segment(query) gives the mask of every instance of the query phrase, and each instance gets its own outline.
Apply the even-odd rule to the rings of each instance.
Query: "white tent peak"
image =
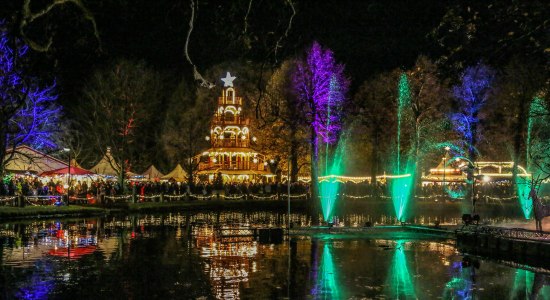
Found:
[[[153,165],[152,165],[148,167],[141,175],[148,179],[162,178],[164,175]]]
[[[187,173],[185,172],[180,164],[178,164],[171,172],[160,178],[164,180],[168,180],[172,179],[178,182],[182,182],[186,180],[187,176]]]

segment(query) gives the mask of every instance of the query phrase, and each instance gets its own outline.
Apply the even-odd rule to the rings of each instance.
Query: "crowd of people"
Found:
[[[211,195],[217,193],[222,193],[226,195],[257,194],[261,194],[272,195],[287,192],[287,185],[279,183],[256,183],[248,182],[217,184],[202,182],[193,185],[189,185],[184,182],[166,181],[126,181],[122,187],[116,180],[95,179],[77,180],[71,180],[69,192],[70,197],[111,196],[125,194],[148,195],[179,195],[188,194]],[[34,176],[11,176],[4,179],[0,185],[0,196],[58,196],[67,194],[67,185],[66,181],[49,178],[42,178]],[[291,184],[291,194],[305,194],[309,192],[309,185],[304,183],[299,182]]]
[[[150,195],[179,195],[190,194],[206,196],[215,194],[234,195],[274,195],[287,193],[287,187],[286,183],[273,182],[269,183],[259,183],[247,182],[218,184],[206,182],[201,182],[193,185],[172,181],[126,181],[124,186],[120,186],[116,180],[92,179],[83,180],[73,179],[69,191],[69,195],[74,198],[110,196],[128,194],[145,196]],[[66,181],[49,178],[42,178],[34,176],[13,176],[4,178],[0,187],[0,196],[38,196],[67,195],[67,189]],[[387,183],[377,182],[373,184],[366,182],[356,183],[349,182],[340,184],[340,193],[350,196],[390,196],[390,190]],[[450,182],[448,183],[430,183],[418,185],[415,192],[416,196],[423,197],[446,195],[456,195],[465,194],[470,187],[465,183]],[[499,197],[513,197],[515,193],[515,186],[509,181],[479,182],[476,187],[476,193],[484,196]],[[310,194],[310,184],[299,182],[291,184],[291,194]]]

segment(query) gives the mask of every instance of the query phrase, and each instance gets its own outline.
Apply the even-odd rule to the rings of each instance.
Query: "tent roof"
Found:
[[[77,159],[72,158],[74,159],[71,159],[70,164],[72,167],[76,167],[82,169],[86,169],[82,167],[76,160]]]
[[[97,174],[113,176],[117,176],[119,172],[120,168],[112,156],[110,150],[110,148],[108,148],[106,153],[102,158],[95,166],[90,169],[93,172]]]
[[[41,176],[48,176],[64,174],[68,174],[69,172],[69,167],[66,167],[55,170],[48,171],[43,173],[39,175]],[[90,175],[95,174],[92,172],[78,167],[72,166],[70,168],[70,174],[73,175]]]
[[[66,162],[39,151],[28,146],[23,145],[17,147],[14,152],[13,158],[7,164],[5,168],[7,171],[14,172],[24,172],[41,173],[69,166]],[[2,159],[5,159],[11,155],[13,151],[8,150],[5,157]]]
[[[187,176],[187,173],[185,172],[180,164],[178,164],[171,172],[166,175],[161,177],[161,179],[168,180],[173,179],[178,182],[182,182],[186,180]]]
[[[149,179],[160,178],[164,176],[154,165],[151,165],[141,175]]]

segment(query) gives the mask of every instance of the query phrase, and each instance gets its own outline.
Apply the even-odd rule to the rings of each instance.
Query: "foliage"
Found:
[[[0,21],[0,156],[2,160],[0,166],[0,174],[2,174],[4,167],[12,157],[17,146],[25,144],[44,151],[56,149],[60,134],[61,108],[56,102],[55,83],[45,87],[41,85],[38,79],[29,74],[25,67],[25,59],[29,48],[19,40],[10,37],[3,21]],[[6,149],[10,149],[12,154],[5,157]]]
[[[161,126],[159,126],[163,108],[160,104],[163,98],[160,75],[147,67],[143,63],[121,60],[112,67],[96,71],[84,89],[83,94],[84,99],[83,104],[75,113],[80,121],[78,125],[83,138],[89,146],[89,151],[94,151],[98,159],[97,154],[104,155],[107,148],[111,146],[111,151],[114,161],[110,162],[113,168],[119,172],[119,179],[122,180],[126,172],[132,169],[143,168],[150,164],[149,149],[158,147],[157,140]]]
[[[422,156],[432,149],[434,145],[448,138],[445,131],[446,113],[449,109],[450,99],[448,93],[447,81],[440,79],[440,71],[436,64],[431,61],[427,56],[419,56],[415,64],[410,70],[406,71],[410,86],[410,114],[405,118],[411,118],[409,125],[414,130],[411,134],[412,142],[411,152],[417,160],[423,160]]]
[[[344,66],[337,63],[331,50],[327,49],[323,49],[319,43],[315,42],[307,52],[307,56],[304,61],[299,61],[296,65],[296,70],[293,79],[294,87],[298,101],[298,108],[304,112],[304,120],[315,130],[316,134],[320,135],[325,143],[334,144],[337,140],[338,135],[341,129],[342,121],[342,107],[346,98],[347,90],[349,86],[349,82],[344,73]]]
[[[368,163],[372,177],[383,173],[382,168],[386,158],[390,155],[389,150],[391,145],[395,138],[396,130],[397,126],[395,117],[396,111],[396,105],[395,100],[397,97],[394,85],[398,78],[401,72],[397,69],[390,72],[383,73],[371,79],[364,82],[356,93],[354,97],[353,105],[356,110],[352,113],[359,119],[359,123],[354,130],[358,132],[348,141],[352,144],[359,144],[358,148],[363,148],[363,158],[366,154],[367,149],[370,156]],[[364,160],[358,158],[352,160],[348,168],[364,164]],[[370,147],[365,147],[365,143]]]
[[[494,71],[482,63],[467,68],[461,75],[461,83],[453,87],[453,94],[459,105],[459,110],[451,115],[451,119],[455,130],[460,136],[462,144],[468,148],[469,156],[470,160],[475,161],[477,142],[482,138],[481,134],[480,119],[480,110],[486,103],[492,92],[492,84],[495,76]]]
[[[462,69],[466,66],[482,59],[496,65],[508,63],[512,56],[520,55],[536,61],[544,62],[548,60],[550,39],[548,32],[550,25],[546,14],[550,9],[550,2],[542,0],[524,1],[518,0],[504,1],[492,0],[490,1],[463,1],[450,5],[438,25],[433,29],[431,36],[443,52],[441,62],[458,69]]]
[[[300,111],[296,109],[297,101],[292,89],[292,73],[294,69],[294,60],[287,60],[277,69],[276,69],[268,82],[264,97],[260,103],[259,108],[262,116],[257,121],[258,126],[254,131],[257,138],[257,146],[260,151],[271,157],[280,157],[285,158],[290,157],[291,163],[291,179],[296,182],[299,172],[308,173],[306,167],[309,163],[307,153],[308,149],[307,136],[307,128],[301,120]],[[279,164],[280,169],[288,169],[288,159],[282,159]]]
[[[204,101],[196,100],[193,90],[182,80],[172,96],[168,105],[170,108],[166,113],[161,138],[161,142],[172,167],[180,162],[188,175],[188,182],[192,185],[198,168],[199,161],[191,159],[195,156],[199,154],[208,147],[208,143],[204,136],[208,136],[211,114],[215,109],[212,105],[213,101]]]

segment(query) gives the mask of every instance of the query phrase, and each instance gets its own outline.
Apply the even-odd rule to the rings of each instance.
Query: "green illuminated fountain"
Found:
[[[417,299],[417,297],[408,267],[404,248],[405,240],[397,240],[395,248],[395,253],[393,258],[391,267],[388,279],[388,285],[389,289],[386,293],[390,295],[390,299]]]
[[[317,281],[313,290],[312,295],[317,299],[339,299],[344,298],[339,288],[337,281],[337,274],[329,244],[325,244],[323,248],[322,256],[317,275]]]
[[[328,154],[329,150],[327,146],[325,158],[325,169],[323,173],[326,179],[319,183],[320,198],[323,217],[325,221],[330,221],[333,215],[334,206],[338,197],[340,183],[336,181],[336,176],[339,176],[343,174],[343,158],[345,153],[346,137],[342,136],[333,155]]]
[[[510,299],[529,299],[532,291],[533,281],[534,277],[534,273],[526,270],[521,269],[517,269],[516,274],[514,280],[513,288],[511,292]]]
[[[398,89],[397,125],[397,135],[396,156],[392,173],[394,174],[389,183],[391,196],[396,216],[399,221],[404,222],[407,217],[407,209],[409,202],[412,197],[413,186],[414,188],[415,162],[409,156],[404,159],[401,156],[401,127],[404,110],[410,103],[410,90],[408,80],[406,74],[403,73],[400,78]]]
[[[326,145],[325,148],[324,169],[322,174],[326,179],[319,183],[319,192],[323,217],[325,221],[330,222],[333,215],[334,207],[338,197],[340,183],[336,181],[336,176],[343,175],[343,159],[346,143],[346,139],[345,134],[341,134],[339,140],[336,136],[340,132],[339,117],[341,114],[341,107],[335,104],[342,102],[338,100],[341,95],[336,76],[333,76],[330,83],[330,88],[326,106],[326,114],[321,135]],[[335,151],[331,152],[330,145],[334,140],[338,140],[337,146]]]

